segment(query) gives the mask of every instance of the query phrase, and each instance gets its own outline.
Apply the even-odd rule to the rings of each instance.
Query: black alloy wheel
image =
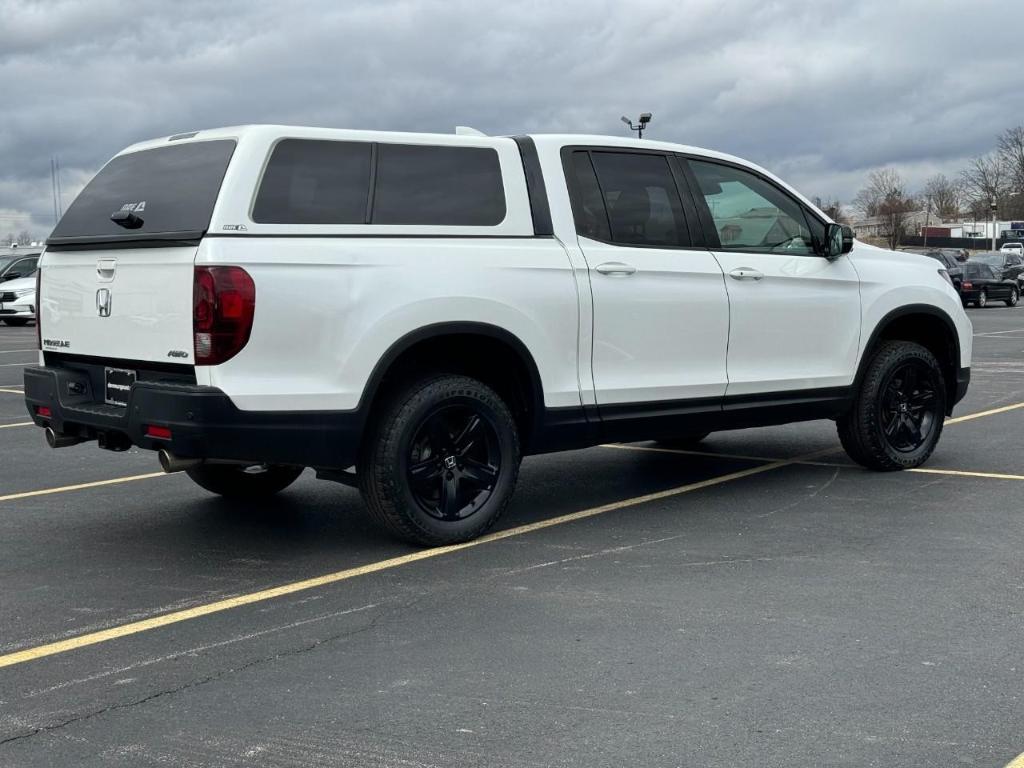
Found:
[[[460,374],[434,373],[389,392],[375,410],[361,448],[358,469],[360,490],[371,515],[395,536],[421,546],[449,545],[471,540],[491,528],[508,505],[517,480],[521,454],[517,425],[510,409],[499,394],[479,380]]]
[[[488,500],[493,492],[501,470],[502,461],[497,429],[484,411],[473,404],[441,405],[426,415],[413,436],[407,458],[406,475],[413,498],[422,510],[432,517],[442,521],[463,520],[478,512]]]
[[[943,370],[932,352],[919,344],[903,340],[889,340],[881,343],[868,360],[851,408],[837,419],[838,433],[844,449],[853,460],[865,467],[878,471],[893,471],[918,467],[930,457],[941,435],[947,409],[947,395]]]
[[[881,402],[878,411],[880,426],[887,442],[891,448],[901,453],[912,453],[927,442],[938,420],[938,398],[932,369],[921,361],[909,360],[891,371],[883,385]]]

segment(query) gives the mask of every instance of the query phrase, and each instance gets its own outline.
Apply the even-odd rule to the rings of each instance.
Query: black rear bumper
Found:
[[[169,381],[136,381],[131,387],[127,408],[98,403],[88,371],[62,367],[29,367],[24,374],[26,406],[35,424],[52,427],[55,431],[89,440],[96,439],[106,447],[125,448],[129,444],[152,450],[164,448],[183,458],[221,459],[342,469],[354,464],[364,421],[358,412],[327,411],[285,412],[240,411],[223,391],[213,387]],[[170,429],[171,436],[168,440],[146,435],[148,426]],[[39,408],[49,409],[49,416],[40,415]]]

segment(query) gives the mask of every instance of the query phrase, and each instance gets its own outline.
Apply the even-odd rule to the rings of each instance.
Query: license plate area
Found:
[[[116,368],[106,367],[104,373],[104,400],[106,404],[122,407],[127,407],[131,386],[136,380],[137,375],[136,371]]]

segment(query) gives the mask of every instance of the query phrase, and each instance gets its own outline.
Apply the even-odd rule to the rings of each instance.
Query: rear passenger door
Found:
[[[844,256],[831,261],[819,255],[817,244],[824,240],[824,222],[774,181],[749,169],[711,159],[689,158],[687,174],[703,219],[706,237],[725,275],[730,305],[727,399],[772,393],[829,389],[851,385],[856,367],[861,325],[860,288],[858,275],[851,260]]]
[[[721,269],[700,240],[692,199],[679,193],[682,180],[675,159],[663,153],[601,148],[565,148],[563,155],[580,247],[587,262],[593,301],[592,373],[597,402],[604,422],[642,418],[664,411],[666,401],[707,399],[705,404],[716,409],[726,388],[726,351],[728,336],[728,302]]]

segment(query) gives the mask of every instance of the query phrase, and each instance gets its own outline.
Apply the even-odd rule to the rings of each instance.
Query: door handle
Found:
[[[764,273],[749,267],[742,267],[730,271],[729,275],[736,280],[753,280],[758,281],[764,278]]]
[[[620,262],[607,262],[596,266],[595,269],[599,273],[607,275],[632,275],[637,271],[634,266]]]
[[[100,279],[105,281],[110,280],[114,277],[116,266],[116,259],[101,259],[97,262],[96,269],[97,273]]]

